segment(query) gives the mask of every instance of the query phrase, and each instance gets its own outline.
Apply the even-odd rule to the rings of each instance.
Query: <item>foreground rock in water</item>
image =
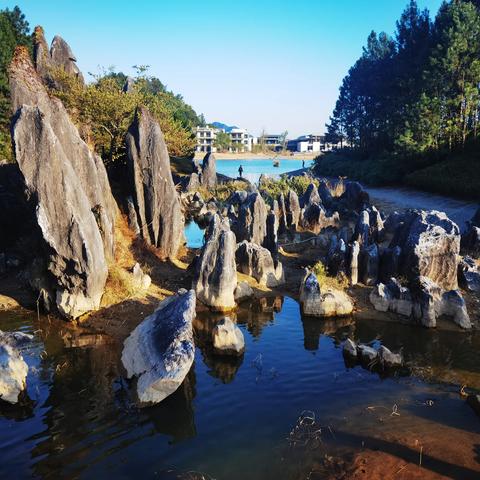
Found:
[[[226,317],[219,322],[214,328],[212,333],[213,343],[215,353],[225,355],[232,355],[237,356],[243,354],[245,347],[244,338],[243,334],[236,324],[228,317]]]
[[[61,102],[57,99],[49,97],[29,59],[27,51],[20,47],[16,51],[10,70],[10,80],[13,106],[16,112],[12,126],[12,134],[16,159],[30,197],[34,199],[38,231],[44,254],[37,264],[39,276],[31,279],[31,283],[39,290],[47,305],[56,305],[60,313],[67,318],[74,318],[99,307],[107,276],[107,259],[113,256],[114,244],[114,226],[117,209],[111,193],[105,169],[102,160],[90,151],[79,135]]]
[[[353,304],[347,294],[339,290],[328,287],[321,287],[315,274],[307,271],[300,288],[300,303],[303,314],[308,316],[325,317],[350,315],[353,311]]]
[[[196,263],[193,285],[199,301],[219,311],[227,311],[235,308],[234,294],[237,284],[237,277],[235,259],[236,242],[234,233],[230,231],[228,219],[222,218],[215,214],[207,229],[204,246]]]
[[[125,341],[122,356],[122,362],[127,372],[127,378],[137,377],[137,396],[142,403],[158,403],[176,391],[188,373],[193,363],[195,348],[193,338],[192,322],[195,316],[195,294],[193,290],[188,291],[181,289],[177,294],[162,301],[156,311],[136,327]]]
[[[85,82],[82,74],[76,63],[76,58],[67,42],[58,35],[54,37],[49,52],[42,27],[35,27],[33,38],[34,42],[34,62],[37,71],[44,81],[50,84],[51,78],[52,70],[60,68],[68,74],[73,76],[83,83]]]
[[[386,347],[382,345],[378,350],[370,346],[363,344],[358,345],[350,339],[347,339],[343,346],[343,355],[350,361],[355,361],[359,360],[370,367],[377,364],[383,370],[398,368],[404,364],[402,353],[393,353]]]
[[[412,210],[407,212],[404,217],[404,222],[400,224],[390,245],[391,248],[398,246],[401,248],[400,269],[402,274],[410,281],[419,276],[427,277],[445,290],[452,290],[457,288],[457,276],[458,256],[460,252],[460,232],[458,226],[447,217],[445,213],[434,211],[429,212]]]
[[[436,327],[438,317],[444,315],[451,318],[456,324],[465,329],[471,328],[471,322],[467,311],[465,302],[459,290],[444,291],[427,277],[420,277],[414,284],[413,292],[406,287],[402,287],[397,280],[392,278],[387,284],[380,283],[374,287],[370,294],[370,300],[376,310],[385,312],[389,311],[403,316],[428,328]]]
[[[0,399],[9,403],[14,404],[18,402],[19,394],[26,388],[26,379],[28,371],[28,367],[22,356],[16,348],[9,342],[4,342],[2,338],[0,345]]]
[[[127,133],[126,140],[132,183],[132,195],[142,237],[149,243],[158,248],[165,257],[174,258],[183,242],[184,219],[181,210],[180,198],[175,188],[171,172],[169,157],[163,134],[157,121],[146,108],[140,107],[136,112],[134,120]]]
[[[283,268],[282,264],[278,261],[276,266],[269,250],[253,243],[243,241],[237,245],[236,256],[237,267],[240,272],[253,277],[257,280],[259,284],[269,287],[274,287],[285,283]]]

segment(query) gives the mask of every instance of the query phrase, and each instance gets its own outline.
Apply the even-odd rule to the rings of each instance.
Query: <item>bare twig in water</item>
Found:
[[[422,458],[423,450],[423,446],[421,446],[420,449],[419,464],[419,466],[422,466]]]
[[[395,473],[395,475],[399,474],[400,472],[404,470],[407,466],[407,464],[404,465],[398,469]]]

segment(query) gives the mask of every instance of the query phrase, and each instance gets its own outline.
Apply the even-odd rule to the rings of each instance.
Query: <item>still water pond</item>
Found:
[[[212,354],[208,339],[216,317],[211,315],[199,315],[194,324],[197,346],[194,365],[182,387],[159,406],[138,410],[133,404],[119,364],[120,346],[101,336],[79,336],[32,314],[18,315],[0,314],[0,329],[36,332],[36,344],[23,353],[31,368],[27,379],[30,404],[20,409],[2,407],[0,421],[0,478],[24,478],[32,476],[44,478],[176,478],[180,472],[197,471],[218,479],[289,479],[306,478],[312,461],[326,454],[344,458],[364,448],[374,447],[398,456],[403,461],[417,462],[418,449],[398,445],[416,438],[426,448],[423,459],[425,468],[457,478],[478,478],[480,469],[449,457],[452,445],[462,445],[462,450],[471,453],[480,443],[480,422],[458,393],[459,385],[466,383],[472,387],[480,388],[479,334],[420,330],[408,326],[352,320],[322,321],[302,318],[296,300],[276,297],[246,305],[238,311],[237,321],[245,337],[246,353],[239,361],[227,361]],[[342,356],[341,343],[347,335],[361,341],[382,343],[395,350],[402,348],[413,373],[384,377],[358,366],[348,368]],[[287,438],[303,410],[312,410],[322,431],[320,442],[305,447],[289,445]]]

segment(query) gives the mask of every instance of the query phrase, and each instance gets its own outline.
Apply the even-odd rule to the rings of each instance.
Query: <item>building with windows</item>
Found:
[[[197,142],[196,151],[208,153],[211,152],[216,153],[217,149],[215,145],[215,141],[219,132],[223,132],[229,135],[231,140],[231,146],[229,149],[230,152],[250,152],[254,143],[254,137],[248,133],[246,129],[235,127],[230,127],[223,124],[215,124],[218,125],[222,125],[222,127],[218,127],[213,124],[212,126],[196,127],[196,131],[195,133]]]
[[[260,145],[264,145],[269,148],[276,151],[282,149],[285,138],[284,134],[263,134],[258,138],[258,142]]]
[[[325,136],[316,134],[310,134],[301,136],[296,139],[287,141],[287,148],[289,151],[303,153],[317,153],[334,150],[341,147],[340,144],[333,144],[325,141]]]

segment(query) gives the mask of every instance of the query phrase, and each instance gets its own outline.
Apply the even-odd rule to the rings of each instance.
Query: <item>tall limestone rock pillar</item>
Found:
[[[158,123],[149,111],[141,106],[136,112],[134,120],[128,131],[126,139],[132,186],[132,195],[142,238],[150,244],[160,249],[165,258],[175,258],[184,240],[184,221],[179,196],[175,188],[170,167],[170,161],[163,134]]]

